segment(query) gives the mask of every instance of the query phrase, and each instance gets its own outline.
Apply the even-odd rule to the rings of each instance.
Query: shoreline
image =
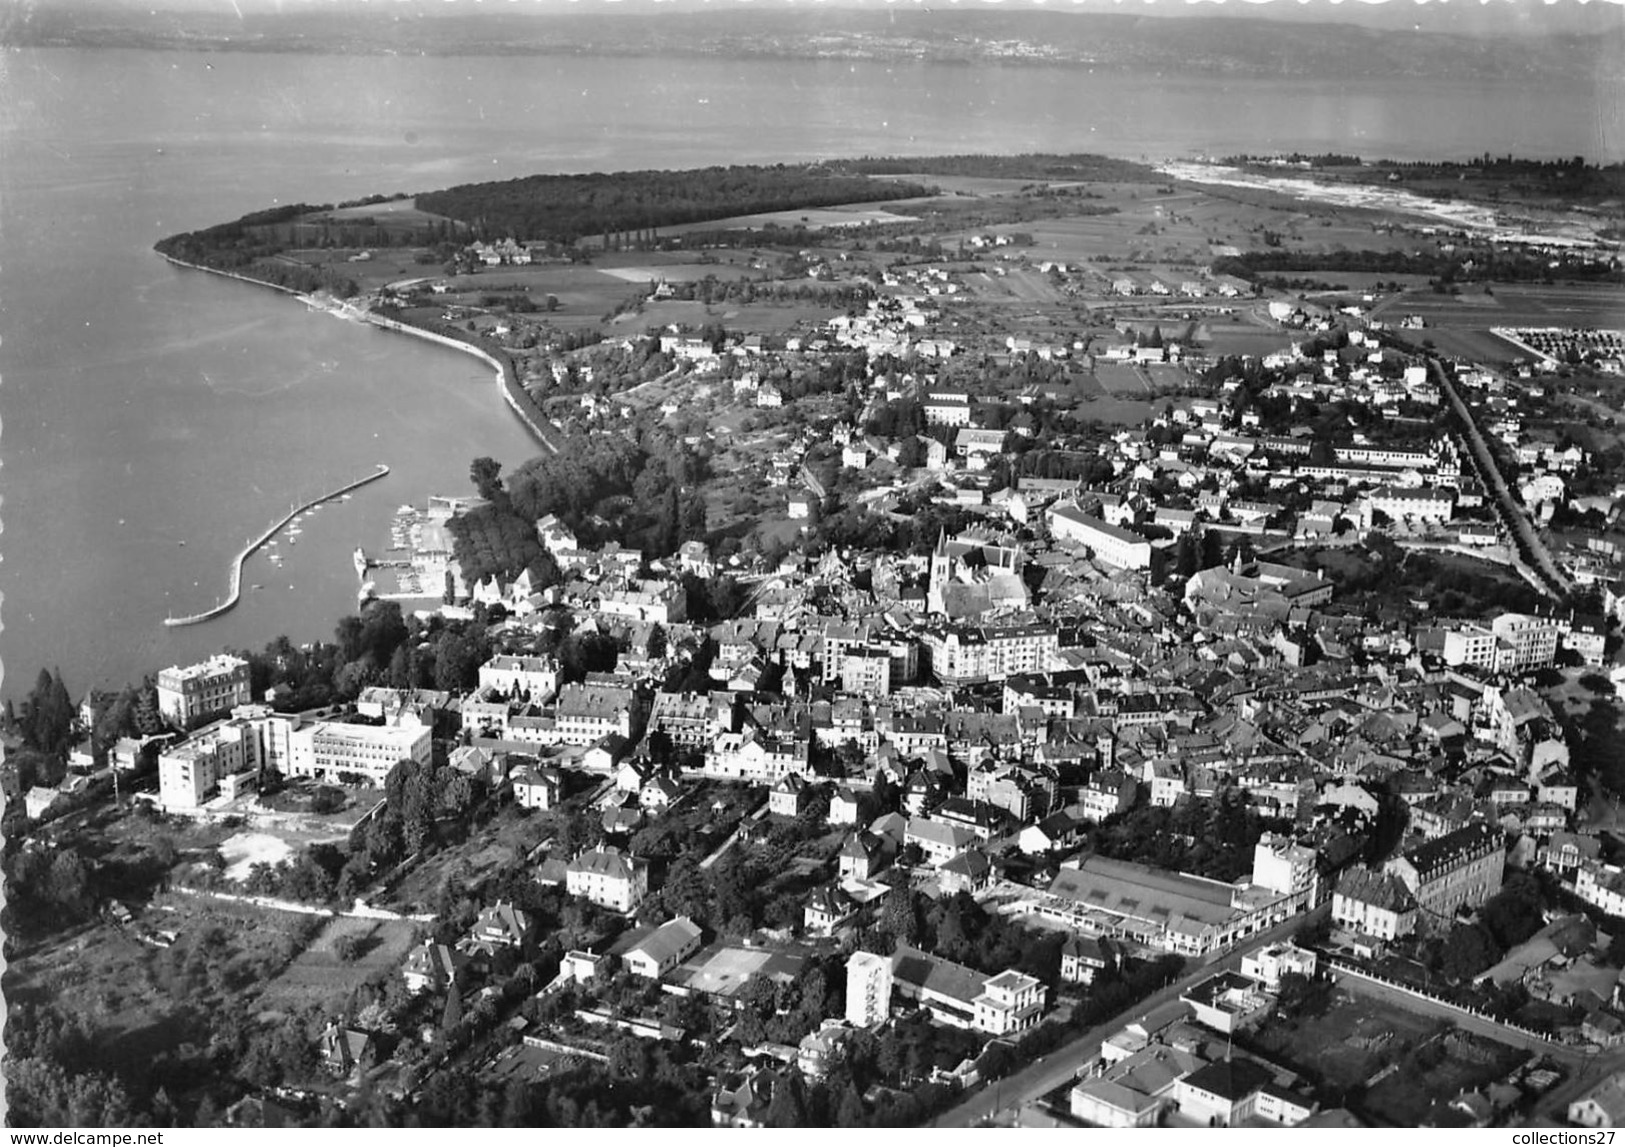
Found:
[[[512,391],[519,386],[510,361],[501,360],[477,345],[379,315],[361,306],[341,299],[338,306],[329,304],[319,296],[303,294],[297,290],[232,272],[184,261],[164,252],[156,252],[171,265],[226,278],[289,295],[305,303],[309,307],[337,317],[362,321],[376,328],[414,336],[479,358],[494,370],[499,391],[508,406],[542,448],[553,454],[559,453],[559,447],[523,406]]]

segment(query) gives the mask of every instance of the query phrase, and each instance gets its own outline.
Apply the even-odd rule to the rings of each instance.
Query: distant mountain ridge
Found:
[[[1486,37],[1239,16],[1147,16],[1133,13],[997,8],[737,8],[652,11],[646,7],[459,11],[459,6],[247,12],[241,19],[229,11],[165,12],[112,4],[74,8],[37,5],[14,9],[0,36],[6,44],[374,54],[483,55],[537,54],[867,59],[891,62],[913,61],[1075,64],[1173,75],[1192,73],[1262,77],[1344,79],[1422,76],[1489,79],[1576,77],[1615,81],[1625,77],[1625,23],[1601,34]]]

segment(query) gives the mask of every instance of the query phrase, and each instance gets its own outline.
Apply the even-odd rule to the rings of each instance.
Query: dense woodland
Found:
[[[473,478],[485,503],[451,520],[454,554],[471,584],[493,576],[509,582],[528,569],[538,589],[559,582],[558,568],[537,539],[534,522],[552,513],[570,527],[583,547],[613,540],[641,549],[649,559],[671,555],[684,542],[706,536],[705,503],[699,487],[708,472],[708,459],[689,448],[656,422],[635,428],[631,435],[576,435],[563,439],[559,453],[542,455],[516,469],[504,486],[491,459],[475,460]]]
[[[1625,282],[1625,269],[1617,259],[1607,262],[1589,260],[1576,255],[1554,255],[1487,245],[1469,248],[1459,247],[1450,252],[1409,252],[1393,250],[1355,250],[1309,251],[1279,247],[1215,260],[1213,273],[1254,280],[1273,272],[1296,271],[1345,272],[1426,275],[1445,287],[1454,282],[1551,282],[1559,280],[1579,280],[1591,282]]]
[[[537,175],[509,181],[462,185],[417,197],[420,209],[472,224],[480,238],[570,242],[589,236],[639,232],[748,214],[916,197],[930,193],[923,186],[840,174],[824,166],[735,166],[682,171],[644,171],[607,174]]]
[[[1173,180],[1148,165],[1094,154],[1029,153],[1020,155],[967,154],[929,157],[864,157],[840,162],[837,166],[843,170],[865,175],[888,176],[917,174],[924,175],[1033,180],[1082,180],[1095,182],[1166,183]]]

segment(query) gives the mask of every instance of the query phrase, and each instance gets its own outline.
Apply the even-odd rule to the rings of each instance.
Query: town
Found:
[[[342,233],[309,264],[364,275],[358,308],[494,355],[543,452],[518,469],[471,459],[471,491],[435,491],[397,516],[394,557],[356,553],[364,600],[328,642],[228,651],[80,701],[49,671],[6,721],[10,1104],[26,1123],[225,1126],[1612,1126],[1625,1120],[1625,656],[1625,443],[1625,333],[1538,321],[1547,303],[1618,314],[1618,246],[1554,244],[1269,206],[1117,164],[1107,184],[899,171],[945,197],[790,212],[783,222],[603,236],[574,250],[497,233],[408,250],[387,245],[388,201],[277,223]],[[1339,227],[1405,259],[1468,262],[1468,282],[1330,263],[1311,226]],[[1495,250],[1584,282],[1471,281],[1471,254]],[[1282,265],[1272,210],[1304,255]],[[1249,264],[1238,244],[1256,233],[1274,261]]]

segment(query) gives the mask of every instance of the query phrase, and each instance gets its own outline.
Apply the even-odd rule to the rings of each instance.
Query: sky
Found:
[[[112,0],[130,8],[144,10],[293,13],[331,8],[398,13],[415,9],[437,15],[533,11],[541,14],[562,9],[631,11],[722,10],[744,3],[758,9],[783,5],[883,9],[889,6],[970,9],[998,5],[1007,10],[1027,8],[1061,11],[1133,13],[1164,18],[1180,18],[1192,15],[1351,24],[1378,29],[1436,31],[1482,36],[1595,32],[1625,25],[1625,0]],[[43,6],[102,4],[107,0],[32,0]]]

